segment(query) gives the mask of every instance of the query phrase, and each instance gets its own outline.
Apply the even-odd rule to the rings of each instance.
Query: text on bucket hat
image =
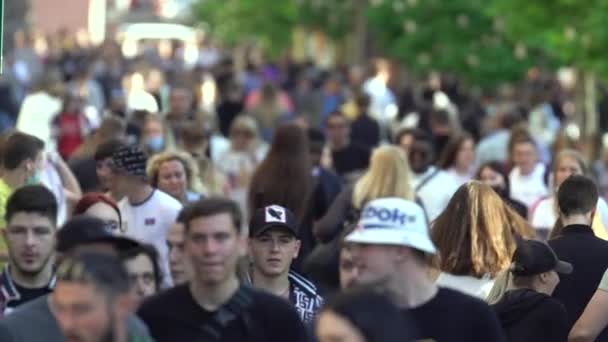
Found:
[[[371,201],[363,208],[359,222],[356,229],[345,238],[346,243],[376,244],[397,245],[410,247],[424,252],[434,254],[436,249],[429,235],[427,219],[423,210],[417,203],[399,198],[382,198]]]

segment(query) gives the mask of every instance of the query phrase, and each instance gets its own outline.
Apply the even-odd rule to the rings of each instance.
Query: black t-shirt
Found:
[[[152,336],[156,342],[174,342],[178,341],[199,342],[206,342],[203,328],[212,318],[215,313],[207,311],[198,305],[193,297],[187,284],[172,288],[144,302],[137,315],[148,325]],[[255,342],[280,341],[307,342],[309,336],[297,313],[287,301],[261,291],[251,290],[253,301],[247,313],[243,313],[229,324],[218,341],[227,342]]]
[[[368,167],[370,155],[370,150],[355,143],[351,143],[346,147],[340,150],[336,150],[332,151],[332,157],[334,170],[341,177],[349,173],[366,169]]]
[[[406,311],[416,324],[420,335],[417,340],[429,339],[438,342],[448,341],[453,342],[490,342],[498,342],[505,341],[504,334],[495,313],[488,305],[480,300],[451,289],[440,288],[435,297],[425,304]]]
[[[44,296],[52,292],[52,290],[47,286],[39,288],[29,288],[23,287],[17,284],[18,283],[13,283],[17,292],[19,293],[19,300],[12,300],[8,302],[7,307],[10,308],[15,308],[19,306],[35,299],[39,297]]]

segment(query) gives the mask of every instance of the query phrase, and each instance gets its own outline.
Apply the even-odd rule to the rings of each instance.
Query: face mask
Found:
[[[36,170],[34,174],[28,177],[25,182],[26,182],[26,185],[37,185],[41,183],[41,172],[38,170]]]
[[[161,136],[154,136],[156,137],[151,137],[146,139],[145,142],[146,147],[153,151],[161,151],[164,146],[164,138]]]

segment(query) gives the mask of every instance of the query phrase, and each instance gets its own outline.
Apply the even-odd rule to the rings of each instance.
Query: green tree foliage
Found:
[[[251,38],[256,40],[269,54],[276,55],[290,45],[293,30],[298,23],[298,7],[294,1],[260,0],[200,0],[194,7],[196,18],[209,24],[214,35],[226,42],[232,44]]]
[[[524,45],[505,38],[502,31],[502,23],[484,10],[489,0],[373,0],[368,13],[370,26],[381,52],[402,61],[416,71],[427,72],[432,70],[450,72],[461,76],[472,84],[488,87],[496,86],[502,82],[521,79],[526,69],[532,65],[534,57]]]
[[[589,0],[585,1],[569,0],[492,0],[487,12],[492,15],[499,16],[504,22],[505,34],[510,38],[519,40],[532,47],[539,49],[562,64],[569,64],[587,71],[597,72],[604,77],[608,77],[608,63],[605,56],[608,51],[608,31],[605,26],[608,21],[608,0]]]

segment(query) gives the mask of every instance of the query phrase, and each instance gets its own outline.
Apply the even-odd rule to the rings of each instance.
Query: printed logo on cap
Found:
[[[265,220],[267,223],[274,222],[282,223],[286,223],[286,216],[287,216],[284,208],[279,206],[273,205],[274,206],[269,206],[265,208]]]

